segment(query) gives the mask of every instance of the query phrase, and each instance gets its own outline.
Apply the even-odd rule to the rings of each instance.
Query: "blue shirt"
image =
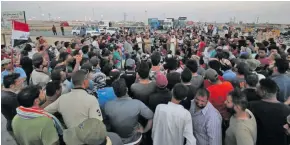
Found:
[[[224,80],[229,81],[235,80],[236,78],[236,73],[234,73],[231,69],[229,70],[228,70],[224,72],[222,78],[223,76]]]
[[[272,76],[272,80],[274,80],[277,84],[279,88],[279,91],[277,95],[278,95],[277,98],[280,102],[285,102],[288,98],[290,95],[290,77],[285,74],[275,74]]]
[[[222,128],[221,130],[222,122],[222,118],[219,112],[215,109],[213,105],[209,102],[207,104],[203,109],[196,111],[195,112],[196,106],[194,99],[191,103],[191,107],[189,111],[192,117],[192,119],[193,133],[196,138],[197,142],[195,143],[198,145],[222,145]]]
[[[26,78],[27,77],[25,72],[22,68],[18,67],[15,67],[14,69],[14,73],[16,73],[20,74],[20,78]],[[6,75],[10,74],[10,72],[6,70],[4,70],[1,74],[1,84],[3,84],[3,82],[4,76],[8,76]]]

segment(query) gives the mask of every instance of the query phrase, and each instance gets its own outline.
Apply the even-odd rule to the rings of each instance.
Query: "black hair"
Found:
[[[36,40],[39,40],[40,37],[36,37]]]
[[[54,43],[56,47],[57,45],[59,42],[60,41],[55,41]]]
[[[258,51],[259,50],[261,50],[267,52],[267,49],[264,47],[259,47]]]
[[[174,98],[179,101],[183,100],[187,97],[188,93],[188,87],[180,83],[176,83],[178,84],[174,85],[172,93]]]
[[[40,68],[40,67],[43,63],[43,58],[40,58],[40,59],[36,61],[32,61],[34,67],[36,68]]]
[[[186,64],[186,67],[189,68],[192,73],[196,73],[198,69],[198,65],[196,61],[197,60],[188,60]]]
[[[82,45],[85,41],[85,39],[82,39],[81,41]]]
[[[237,72],[241,75],[246,75],[250,73],[250,69],[247,63],[243,62],[241,62],[237,65],[236,69],[237,67]]]
[[[161,56],[159,52],[154,52],[151,56],[151,61],[153,66],[157,66],[160,62],[161,60]]]
[[[96,40],[97,36],[93,36],[92,39],[95,40]]]
[[[82,47],[82,51],[85,55],[89,50],[89,47],[90,46],[86,45]]]
[[[269,45],[269,42],[265,40],[261,42],[263,43],[262,44],[266,47]]]
[[[74,86],[81,86],[86,78],[86,72],[82,70],[79,70],[75,72],[72,76],[72,82]]]
[[[71,55],[67,52],[61,52],[59,56],[59,60],[62,62],[64,62],[68,57],[68,55]]]
[[[126,95],[127,91],[127,87],[126,82],[124,78],[121,78],[117,80],[112,83],[112,85],[115,95],[119,98]]]
[[[281,48],[284,50],[286,50],[287,46],[285,44],[281,44]]]
[[[283,59],[279,58],[281,59],[275,59],[275,65],[277,68],[279,73],[284,74],[289,68],[289,62],[287,60]]]
[[[235,89],[229,93],[229,97],[230,96],[232,97],[232,101],[234,105],[236,105],[240,106],[243,111],[245,111],[248,105],[248,102],[245,94],[239,89]]]
[[[138,73],[141,79],[146,79],[150,76],[149,75],[150,70],[148,64],[145,62],[141,62],[140,67],[139,65]]]
[[[56,91],[61,89],[60,81],[51,81],[53,82],[48,82],[46,86],[46,96],[50,97],[55,95]]]
[[[209,91],[205,88],[199,88],[197,91],[195,96],[200,96],[205,97],[206,95],[207,99],[209,99],[210,95]]]
[[[23,56],[28,56],[28,51],[24,50],[21,52],[22,57]]]
[[[76,43],[71,43],[71,48],[74,49],[76,48],[74,47],[78,44]]]
[[[32,51],[32,46],[30,44],[26,44],[26,45],[24,49],[24,50],[28,52]]]
[[[51,79],[54,81],[61,81],[61,71],[63,70],[59,69],[54,69],[51,74]]]
[[[42,51],[44,50],[44,45],[40,45],[39,50]]]
[[[260,87],[263,91],[268,92],[266,93],[276,94],[278,90],[278,86],[277,86],[276,82],[269,78],[264,78],[266,79],[262,79],[259,81]]]
[[[219,61],[215,60],[212,60],[208,62],[209,67],[215,70],[218,74],[222,76],[223,75],[221,71],[221,63]]]
[[[13,74],[9,74],[3,77],[3,84],[5,88],[11,88],[9,87],[13,84],[15,84],[16,78],[17,80],[20,76],[20,74],[18,73],[11,73]]]
[[[107,63],[103,66],[102,71],[106,76],[109,76],[110,72],[113,68],[112,64],[108,63]]]
[[[71,42],[64,42],[64,47],[67,48],[69,47],[70,43]]]
[[[88,55],[89,59],[90,59],[95,56],[97,56],[97,54],[95,52],[91,51],[87,53],[89,54]]]
[[[257,83],[258,85],[259,80],[258,75],[253,73],[246,75],[245,78],[247,84],[251,87],[256,87]]]
[[[17,96],[17,100],[20,106],[22,106],[28,108],[32,107],[34,104],[35,99],[39,98],[40,91],[41,87],[33,85],[34,86],[29,86],[23,89],[19,92]]]
[[[277,51],[278,52],[279,52],[279,48],[275,45],[271,44],[268,49],[269,49],[270,52],[272,49],[276,49]]]
[[[205,40],[204,36],[201,35],[200,38],[203,42]]]
[[[186,83],[190,82],[192,78],[192,74],[189,68],[184,68],[183,72],[181,74],[181,78],[182,82]]]

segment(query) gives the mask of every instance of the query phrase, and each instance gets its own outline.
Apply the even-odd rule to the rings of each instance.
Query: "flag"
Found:
[[[28,40],[29,36],[29,28],[28,24],[16,21],[12,21],[12,28],[13,26],[12,33],[12,39],[17,40]]]

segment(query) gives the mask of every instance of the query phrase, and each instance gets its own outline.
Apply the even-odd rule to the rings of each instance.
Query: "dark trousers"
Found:
[[[54,33],[52,34],[57,35],[57,32],[55,31],[52,32]]]

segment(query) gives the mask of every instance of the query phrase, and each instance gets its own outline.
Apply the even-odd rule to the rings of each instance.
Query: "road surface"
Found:
[[[6,122],[7,122],[4,116],[1,114],[1,144],[4,145],[17,145],[15,141],[14,140],[7,131],[6,128]]]

